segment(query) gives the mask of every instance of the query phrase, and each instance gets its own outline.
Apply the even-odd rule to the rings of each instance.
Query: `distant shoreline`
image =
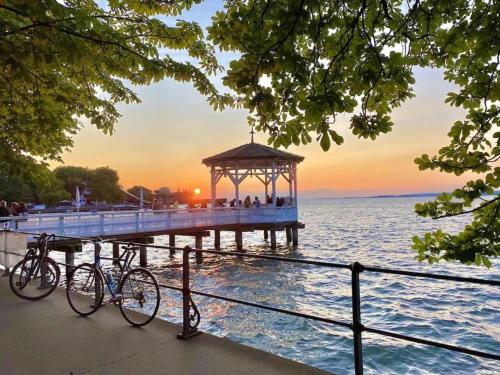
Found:
[[[324,197],[310,198],[313,199],[352,199],[375,198],[379,199],[388,198],[407,198],[430,197],[435,197],[442,193],[432,192],[424,193],[397,194],[386,194],[367,196],[355,196],[333,197]],[[500,191],[495,191],[494,195],[500,195]]]

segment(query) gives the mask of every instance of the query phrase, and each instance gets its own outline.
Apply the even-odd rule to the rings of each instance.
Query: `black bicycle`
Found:
[[[143,268],[132,268],[131,264],[139,248],[132,245],[123,246],[124,251],[118,259],[117,266],[113,271],[109,270],[105,273],[102,267],[100,254],[96,253],[94,263],[84,263],[76,267],[69,275],[66,293],[69,304],[74,311],[82,316],[88,316],[97,311],[104,301],[104,285],[106,285],[110,295],[110,302],[119,305],[123,317],[131,324],[135,326],[143,326],[149,323],[155,316],[159,308],[160,300],[160,293],[157,281],[151,272]]]
[[[9,277],[9,285],[14,294],[23,299],[34,301],[42,299],[48,296],[55,290],[59,283],[60,275],[60,269],[56,262],[48,256],[48,244],[50,240],[55,238],[55,236],[44,233],[37,238],[37,243],[35,247],[29,248],[24,258],[13,267]]]

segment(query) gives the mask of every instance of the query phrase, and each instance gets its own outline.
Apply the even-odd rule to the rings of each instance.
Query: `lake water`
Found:
[[[299,247],[286,246],[284,233],[278,233],[278,248],[272,252],[264,241],[262,232],[244,233],[244,246],[248,252],[271,254],[289,257],[346,263],[358,261],[366,265],[375,265],[407,270],[425,271],[500,280],[500,267],[497,261],[491,269],[452,263],[432,265],[417,262],[411,246],[411,236],[439,228],[456,232],[467,219],[459,217],[436,221],[417,217],[413,210],[414,204],[425,199],[420,198],[329,199],[301,200],[299,218],[306,226],[299,234]],[[362,323],[372,327],[495,353],[500,352],[500,288],[460,283],[365,272],[361,274]],[[198,290],[349,322],[352,316],[351,305],[350,271],[246,258],[205,256],[204,264],[192,267],[192,288]],[[341,327],[202,297],[193,296],[202,318],[199,328],[203,331],[339,374],[353,374],[352,331]],[[500,373],[500,363],[449,351],[363,332],[364,367],[367,374],[487,374]],[[172,259],[164,250],[149,250],[149,264],[161,282],[179,286],[182,273],[180,252]],[[181,323],[181,297],[177,291],[162,290],[161,319]],[[223,232],[220,246],[225,250],[235,250],[234,235]],[[189,237],[177,237],[177,246],[194,245]],[[157,237],[156,244],[168,244],[168,237]],[[203,247],[213,248],[212,239],[206,238]]]

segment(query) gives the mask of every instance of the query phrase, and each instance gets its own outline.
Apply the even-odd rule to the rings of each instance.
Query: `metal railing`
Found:
[[[90,237],[102,236],[111,237],[116,235],[150,233],[180,229],[192,229],[227,225],[246,224],[266,224],[298,221],[298,212],[296,207],[275,207],[263,206],[259,208],[235,208],[231,207],[221,208],[204,208],[128,211],[81,212],[50,214],[35,214],[24,216],[16,216],[1,218],[0,224],[7,223],[10,229],[26,232],[53,233],[61,236]]]
[[[500,361],[500,356],[499,352],[492,353],[398,333],[384,330],[364,325],[361,318],[361,301],[360,274],[364,272],[389,274],[429,279],[442,280],[500,287],[500,280],[491,280],[431,273],[401,270],[383,267],[365,266],[358,262],[347,264],[292,258],[278,256],[204,249],[194,249],[188,246],[182,248],[178,247],[118,241],[110,241],[109,243],[140,246],[148,248],[176,251],[182,251],[182,287],[159,283],[160,287],[166,288],[182,292],[183,298],[183,309],[182,332],[177,336],[182,339],[187,339],[198,334],[198,328],[201,318],[201,314],[191,296],[196,295],[257,308],[321,322],[338,326],[352,330],[353,338],[354,367],[356,374],[363,374],[363,332],[367,332],[406,341],[449,350],[478,357]],[[352,320],[348,322],[257,303],[191,289],[190,284],[190,255],[195,253],[198,258],[203,253],[229,257],[242,257],[316,266],[321,267],[350,270],[351,274],[351,290]],[[89,241],[91,239],[63,236],[57,236],[63,238]],[[99,251],[100,243],[94,240],[95,251]],[[101,257],[101,259],[115,259]]]

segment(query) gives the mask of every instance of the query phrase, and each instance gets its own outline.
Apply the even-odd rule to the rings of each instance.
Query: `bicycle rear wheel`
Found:
[[[143,326],[149,323],[155,316],[159,308],[160,300],[160,293],[158,284],[156,279],[150,271],[142,268],[135,268],[128,272],[122,280],[119,286],[118,292],[121,296],[120,303],[120,309],[123,316],[129,323],[135,326]]]
[[[104,296],[104,281],[101,274],[94,264],[84,263],[75,268],[68,277],[66,293],[67,299],[70,306],[75,312],[82,316],[87,316],[93,314],[102,304]]]
[[[52,258],[45,257],[41,265],[40,260],[38,256],[28,256],[15,265],[12,270],[9,277],[9,285],[14,294],[23,299],[34,301],[42,299],[48,296],[55,290],[58,285],[60,277],[60,270],[56,262]]]

